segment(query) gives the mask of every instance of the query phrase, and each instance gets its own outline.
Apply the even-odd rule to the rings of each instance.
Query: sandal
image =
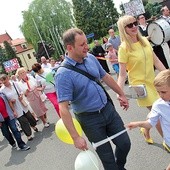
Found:
[[[145,128],[140,128],[140,133],[143,135],[146,142],[146,143],[151,144],[153,144],[154,143],[152,138],[148,138],[148,140],[145,135]]]

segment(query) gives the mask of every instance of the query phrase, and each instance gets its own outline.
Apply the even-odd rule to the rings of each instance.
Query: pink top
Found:
[[[113,48],[113,50],[110,50],[107,55],[106,58],[108,58],[112,65],[113,64],[117,64],[118,62],[118,58],[116,54],[116,52]]]

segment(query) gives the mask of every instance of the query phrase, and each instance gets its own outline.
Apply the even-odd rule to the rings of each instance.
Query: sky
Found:
[[[23,21],[21,12],[28,9],[29,5],[33,0],[0,0],[0,34],[4,34],[6,32],[13,38],[11,39],[22,38],[23,38],[22,32],[21,32],[19,27],[22,23]],[[128,0],[113,0],[116,8],[119,8],[119,6],[121,3],[122,2],[124,3],[130,1]],[[71,0],[67,0],[69,1]]]

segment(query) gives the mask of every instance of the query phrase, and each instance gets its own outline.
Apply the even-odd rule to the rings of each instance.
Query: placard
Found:
[[[125,12],[126,15],[138,16],[139,15],[145,13],[145,11],[142,0],[134,0],[127,3],[124,3],[123,5]]]
[[[18,69],[19,68],[20,68],[19,62],[18,62],[17,58],[15,58],[4,62],[3,63],[5,70],[7,73]]]

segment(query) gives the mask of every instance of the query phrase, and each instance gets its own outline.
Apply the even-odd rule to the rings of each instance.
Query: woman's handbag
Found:
[[[40,97],[43,103],[44,102],[46,102],[44,101],[48,98],[47,97],[43,91],[40,95]]]
[[[130,94],[130,98],[135,99],[145,98],[147,95],[147,93],[145,85],[130,85],[129,88]]]

